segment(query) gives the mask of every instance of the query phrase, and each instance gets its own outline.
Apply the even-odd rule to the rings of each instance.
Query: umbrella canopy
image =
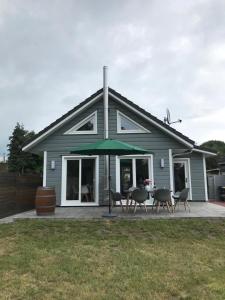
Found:
[[[153,153],[149,151],[139,147],[117,140],[109,139],[105,139],[107,140],[101,140],[95,143],[89,144],[85,144],[71,150],[70,152],[73,154],[98,155],[118,155],[145,154],[149,154]]]
[[[122,142],[118,140],[108,139],[104,139],[106,140],[101,140],[95,143],[89,144],[85,144],[73,149],[70,149],[70,153],[73,154],[94,155],[109,155],[109,174],[108,178],[109,186],[108,192],[109,194],[109,213],[103,215],[108,217],[117,216],[111,214],[111,195],[110,191],[111,187],[110,183],[111,179],[110,172],[110,155],[122,155],[149,154],[153,152],[151,152],[142,148],[126,143]]]

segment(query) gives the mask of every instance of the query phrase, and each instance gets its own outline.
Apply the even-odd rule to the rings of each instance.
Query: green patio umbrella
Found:
[[[109,155],[109,175],[108,179],[109,187],[109,212],[108,216],[112,216],[111,211],[111,194],[110,192],[111,186],[110,167],[110,156],[113,155],[128,155],[149,154],[153,153],[140,147],[136,146],[117,140],[109,139],[104,139],[106,140],[101,140],[95,143],[89,144],[85,144],[73,149],[69,149],[71,154],[96,155]]]

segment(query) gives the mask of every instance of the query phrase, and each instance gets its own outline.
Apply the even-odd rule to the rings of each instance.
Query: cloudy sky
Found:
[[[219,0],[113,0],[109,1],[101,0],[42,0],[37,1],[13,0],[0,0],[0,155],[5,151],[9,136],[17,122],[23,123],[26,129],[37,132],[83,100],[102,86],[102,65],[109,65],[109,85],[125,96],[161,119],[165,116],[165,108],[169,108],[173,119],[181,118],[184,122],[174,127],[193,139],[199,144],[210,139],[225,140],[225,0]]]

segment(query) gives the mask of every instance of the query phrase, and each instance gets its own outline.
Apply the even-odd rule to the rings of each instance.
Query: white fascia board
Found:
[[[193,148],[193,151],[201,153],[206,154],[213,156],[216,156],[218,154],[207,151],[199,149]]]
[[[29,149],[36,144],[60,127],[65,123],[78,114],[84,109],[91,104],[92,104],[100,98],[103,94],[104,93],[101,93],[95,97],[90,101],[81,107],[73,113],[51,128],[40,136],[38,137],[30,143],[24,147],[23,146],[22,151],[25,151]]]
[[[176,139],[187,146],[193,148],[193,144],[190,143],[186,141],[174,133],[162,126],[156,122],[139,111],[123,101],[123,100],[116,96],[110,92],[109,93],[110,97],[111,96],[119,102],[133,111],[154,125],[159,128],[163,131],[174,137]]]

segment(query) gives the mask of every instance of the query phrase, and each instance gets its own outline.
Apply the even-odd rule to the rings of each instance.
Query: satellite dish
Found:
[[[181,123],[182,121],[183,120],[179,119],[176,121],[171,121],[170,112],[168,108],[166,110],[166,117],[164,117],[164,122],[168,124],[169,125],[176,123]]]
[[[166,111],[167,121],[169,125],[171,121],[170,115],[170,112],[168,108],[167,109]]]

